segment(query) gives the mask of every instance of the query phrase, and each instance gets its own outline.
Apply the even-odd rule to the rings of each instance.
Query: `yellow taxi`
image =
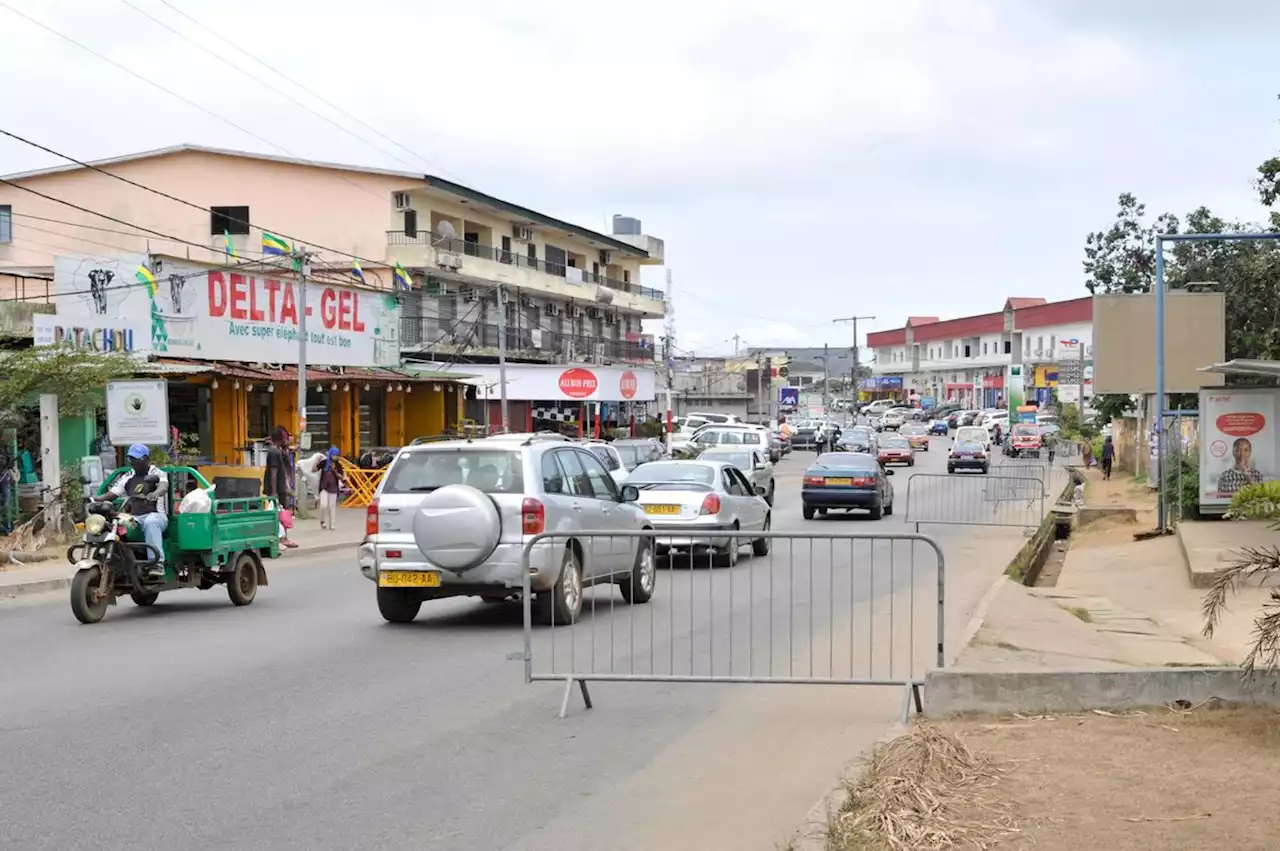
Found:
[[[910,423],[902,426],[899,430],[899,435],[907,439],[912,450],[917,451],[929,451],[930,437],[928,427],[918,423]]]

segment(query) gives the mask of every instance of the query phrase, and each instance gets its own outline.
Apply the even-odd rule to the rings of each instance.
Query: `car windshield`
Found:
[[[814,467],[846,469],[859,469],[874,470],[877,465],[876,461],[869,456],[856,453],[824,453],[817,457]]]
[[[627,484],[634,485],[642,490],[674,484],[700,486],[708,489],[713,485],[716,473],[714,469],[705,465],[676,462],[655,462],[638,468],[627,480]]]
[[[905,438],[892,437],[881,440],[881,445],[883,448],[894,449],[905,449],[909,448],[909,443]]]
[[[490,494],[523,493],[524,487],[521,455],[518,451],[466,448],[402,452],[396,458],[386,475],[381,492],[389,494],[427,493],[449,484],[465,484]]]
[[[985,435],[985,429],[972,427],[966,427],[958,431],[956,438],[957,442],[964,442],[969,440],[980,439]]]
[[[870,429],[858,427],[850,430],[848,437],[851,440],[870,440],[874,434]]]
[[[642,462],[648,453],[648,449],[639,444],[618,444],[614,443],[614,448],[619,454],[624,465],[630,469]]]
[[[1035,424],[1024,423],[1014,424],[1012,431],[1014,436],[1037,436],[1040,432],[1040,427]]]
[[[750,453],[744,452],[716,452],[709,453],[704,457],[708,460],[726,463],[734,466],[741,470],[749,471],[752,467],[752,457]]]
[[[905,425],[900,432],[905,435],[922,435],[927,433],[927,430],[922,426],[912,424],[914,425]]]
[[[957,453],[966,454],[981,454],[984,450],[984,446],[979,443],[971,441],[957,443],[953,451]]]

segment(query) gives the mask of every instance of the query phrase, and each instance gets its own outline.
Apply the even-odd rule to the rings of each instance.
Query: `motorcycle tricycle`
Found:
[[[152,606],[162,592],[192,588],[206,590],[224,584],[233,605],[251,605],[260,586],[268,585],[263,559],[279,557],[278,507],[271,497],[212,499],[209,512],[176,513],[174,493],[210,486],[201,474],[191,467],[164,467],[170,486],[167,493],[156,493],[158,477],[135,477],[130,483],[118,506],[108,491],[117,479],[130,473],[127,467],[115,471],[101,486],[97,495],[87,500],[82,542],[67,549],[68,560],[77,567],[70,589],[72,614],[83,624],[98,623],[119,596],[128,595],[137,606]],[[162,499],[170,519],[164,537],[163,554],[145,542],[139,517],[157,509],[157,501]]]

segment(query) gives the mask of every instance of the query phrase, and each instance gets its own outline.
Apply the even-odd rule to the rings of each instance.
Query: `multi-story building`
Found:
[[[873,374],[880,386],[901,387],[900,396],[906,400],[932,399],[981,406],[1000,405],[1005,398],[1005,368],[1012,364],[1024,365],[1041,401],[1051,398],[1059,368],[1084,367],[1086,398],[1092,361],[1092,297],[1050,303],[1041,298],[1008,298],[1000,311],[946,320],[931,316],[912,316],[902,328],[868,333],[867,344],[874,352]]]
[[[359,286],[352,260],[359,257],[365,287],[393,291],[393,266],[398,261],[413,275],[414,287],[400,293],[398,343],[403,360],[429,372],[473,376],[464,413],[472,419],[497,421],[498,392],[485,407],[484,369],[464,369],[496,361],[502,316],[508,360],[518,365],[519,377],[507,377],[511,427],[532,426],[535,411],[557,410],[567,401],[580,413],[587,402],[642,402],[654,399],[653,340],[641,330],[642,319],[663,317],[663,293],[640,285],[641,267],[663,262],[663,241],[641,234],[638,220],[615,215],[611,234],[601,234],[432,175],[323,163],[185,144],[92,163],[93,168],[71,165],[6,176],[11,185],[0,185],[0,267],[38,274],[53,268],[55,255],[116,253],[180,257],[199,263],[232,264],[261,256],[264,231],[312,251],[312,270],[319,276]],[[589,381],[560,380],[567,367],[579,364],[594,377]]]

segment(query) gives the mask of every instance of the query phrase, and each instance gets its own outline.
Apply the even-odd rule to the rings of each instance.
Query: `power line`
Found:
[[[295,86],[302,91],[383,139],[446,175],[450,175],[449,171],[399,142],[374,126],[369,124],[286,74],[282,71],[241,47],[237,43],[204,24],[166,0],[158,0],[166,7],[212,35],[238,52]]]
[[[387,155],[412,169],[414,165],[376,145],[335,120],[302,103],[288,93],[237,65],[198,41],[166,23],[157,17],[135,5],[131,0],[120,0],[124,5],[201,50],[215,59],[274,92],[315,115],[345,133]]]

